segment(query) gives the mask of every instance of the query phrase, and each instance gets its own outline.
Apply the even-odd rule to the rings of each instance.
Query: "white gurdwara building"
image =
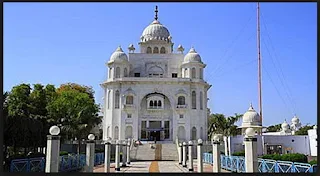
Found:
[[[154,21],[144,29],[139,44],[139,52],[135,52],[135,47],[131,44],[128,49],[130,53],[126,54],[121,47],[118,47],[111,56],[107,63],[108,71],[108,79],[100,85],[104,88],[104,105],[103,112],[104,116],[103,125],[103,139],[111,138],[120,140],[130,138],[142,140],[172,141],[177,139],[182,140],[195,140],[199,138],[207,140],[207,91],[212,86],[203,80],[203,72],[206,65],[202,61],[200,56],[192,46],[191,50],[186,54],[183,53],[184,49],[180,44],[174,52],[174,45],[168,29],[159,22],[156,9],[156,13]]]

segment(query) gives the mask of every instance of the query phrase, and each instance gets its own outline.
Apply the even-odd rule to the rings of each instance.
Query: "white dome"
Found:
[[[281,126],[283,130],[285,130],[289,129],[289,125],[286,121],[286,119],[282,124]]]
[[[192,47],[189,52],[185,55],[184,59],[184,63],[193,62],[198,62],[202,63],[200,55],[196,52],[194,48]]]
[[[128,57],[127,56],[123,51],[121,47],[119,46],[116,50],[111,56],[110,58],[110,62],[114,61],[115,62],[126,62],[128,61]]]
[[[170,33],[169,32],[167,28],[161,24],[158,20],[154,20],[150,25],[145,28],[143,32],[141,37],[141,41],[143,42],[151,40],[159,40],[170,41],[171,39]]]
[[[292,119],[291,122],[294,124],[298,124],[300,122],[299,118],[295,115]]]
[[[243,116],[242,118],[243,118],[242,126],[261,126],[260,120],[260,116],[253,108],[251,103],[250,106],[248,110]]]

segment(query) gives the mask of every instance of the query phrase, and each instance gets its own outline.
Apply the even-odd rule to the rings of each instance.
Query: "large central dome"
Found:
[[[167,28],[161,24],[158,20],[154,20],[150,25],[145,28],[142,34],[141,39],[142,41],[155,40],[170,40],[170,34]]]

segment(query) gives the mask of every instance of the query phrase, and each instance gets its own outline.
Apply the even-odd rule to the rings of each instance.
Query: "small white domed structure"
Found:
[[[298,132],[299,128],[300,130],[301,124],[300,120],[295,114],[293,118],[292,117],[290,128],[292,132],[292,135],[294,135],[297,130]]]
[[[88,137],[89,140],[94,140],[95,139],[95,135],[93,134],[89,134]]]
[[[171,37],[168,29],[157,20],[154,20],[150,25],[145,28],[142,34],[141,38],[141,42],[151,41],[152,40],[156,40],[171,41]]]
[[[52,126],[51,128],[50,126],[49,133],[52,135],[59,135],[60,131],[60,128],[57,126]]]
[[[286,121],[286,120],[282,123],[281,128],[282,128],[280,132],[281,135],[290,135],[291,133],[290,126],[289,125]]]
[[[199,62],[202,63],[200,55],[196,52],[196,50],[192,47],[186,55],[185,55],[183,63],[195,62]]]
[[[259,133],[261,133],[262,126],[260,116],[254,109],[252,105],[251,103],[250,106],[246,113],[245,112],[242,118],[242,125],[238,128],[242,128],[242,134],[244,134],[246,129],[248,128],[252,128]]]
[[[123,51],[120,45],[111,56],[110,59],[109,63],[114,62],[119,63],[124,62],[128,62],[128,58],[126,54]]]

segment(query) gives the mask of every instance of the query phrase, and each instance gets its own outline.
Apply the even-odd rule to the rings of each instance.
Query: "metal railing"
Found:
[[[258,171],[262,173],[315,173],[317,169],[317,165],[311,165],[307,163],[303,163],[286,161],[280,161],[265,159],[258,158]],[[221,163],[221,168],[229,171],[238,172],[245,172],[245,158],[241,156],[230,156],[220,155]],[[203,162],[206,163],[214,164],[213,157],[214,156],[210,153],[203,153]]]

